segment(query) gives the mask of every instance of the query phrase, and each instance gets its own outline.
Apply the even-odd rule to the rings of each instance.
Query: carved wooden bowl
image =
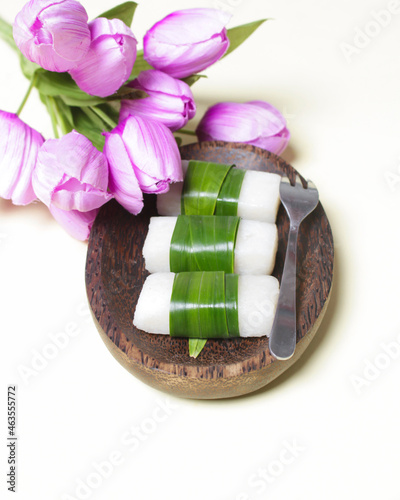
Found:
[[[228,398],[252,392],[268,384],[298,360],[314,336],[327,309],[332,282],[334,249],[330,225],[321,203],[301,225],[298,246],[297,289],[297,343],[295,355],[287,361],[277,361],[269,352],[268,338],[238,338],[226,340],[209,340],[197,360],[188,355],[188,339],[149,334],[135,328],[132,323],[135,307],[144,281],[148,274],[144,267],[142,248],[147,231],[150,216],[156,215],[155,196],[146,196],[144,210],[137,216],[131,215],[115,202],[110,202],[101,209],[90,234],[86,268],[86,284],[88,298],[96,325],[104,342],[116,359],[135,376],[151,386],[178,396],[201,399]],[[182,158],[234,164],[241,168],[273,172],[288,176],[293,182],[296,171],[280,157],[259,148],[244,144],[217,142],[205,142],[186,146],[181,149]],[[285,210],[281,204],[277,219],[279,243],[274,274],[280,281],[283,267],[289,224]]]

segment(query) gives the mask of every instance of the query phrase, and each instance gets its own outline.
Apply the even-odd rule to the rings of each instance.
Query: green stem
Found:
[[[68,134],[71,130],[71,128],[69,124],[66,120],[64,115],[60,109],[57,103],[56,99],[52,98],[54,109],[55,109],[58,123],[61,129],[62,134],[64,135]]]
[[[192,136],[196,136],[196,132],[194,131],[193,131],[186,129],[182,129],[184,128],[177,130],[176,133],[178,133]]]
[[[28,89],[16,113],[18,116],[21,113],[28,99],[32,89],[34,87],[36,79],[36,74],[35,72],[32,76]]]
[[[95,106],[91,106],[90,109],[102,119],[105,124],[106,124],[113,129],[117,126],[117,123],[113,120],[104,112],[99,108]]]
[[[50,116],[54,135],[58,140],[59,136],[57,125],[57,120],[54,108],[53,107],[53,100],[50,96],[46,96],[46,105]]]

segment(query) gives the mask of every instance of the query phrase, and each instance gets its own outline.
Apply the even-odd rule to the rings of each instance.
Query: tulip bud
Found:
[[[198,8],[177,11],[169,15],[154,25],[146,34],[144,38],[144,59],[155,68],[163,71],[177,78],[183,78],[205,69],[210,66],[222,57],[228,49],[229,43],[225,26],[232,15],[215,9]]]
[[[290,133],[286,127],[286,120],[278,110],[268,103],[261,101],[253,101],[245,103],[224,102],[216,104],[208,109],[197,127],[196,132],[199,141],[210,141],[217,140],[246,143],[254,145],[267,150],[276,154],[281,154],[288,144],[290,137]]]
[[[148,193],[161,193],[169,191],[169,183],[183,180],[180,155],[175,139],[171,131],[161,123],[140,117],[129,116],[112,131],[105,134],[105,143],[104,152],[109,162],[110,174],[109,188],[118,202],[133,214],[139,213],[143,206],[142,191]]]
[[[44,143],[44,139],[41,134],[24,123],[16,114],[0,111],[0,197],[7,199],[11,199],[14,204],[19,205],[26,205],[37,199],[32,187],[32,173],[35,167],[40,146]]]
[[[95,148],[87,138],[75,131],[73,131],[59,139],[49,139],[42,146],[39,151],[36,167],[33,174],[32,182],[35,193],[42,202],[47,205],[57,220],[62,221],[63,225],[68,227],[71,234],[76,233],[82,235],[82,223],[88,228],[89,222],[93,222],[95,215],[94,211],[112,198],[111,194],[107,192],[108,180],[108,165],[105,156]],[[70,213],[63,214],[64,210]],[[82,215],[83,211],[88,215]]]
[[[83,6],[75,0],[63,0],[56,2],[49,0],[30,0],[23,8],[15,18],[13,33],[16,44],[27,59],[38,64],[45,69],[50,71],[63,72],[73,68],[87,53],[90,43],[90,34],[87,22],[88,16]]]
[[[118,90],[128,79],[131,73],[136,58],[137,48],[136,50],[137,41],[130,28],[118,19],[109,20],[105,18],[98,18],[89,23],[91,38],[91,42],[90,47],[85,57],[76,67],[69,71],[70,74],[80,88],[88,94],[103,97],[109,96]]]
[[[161,122],[173,131],[177,130],[183,127],[187,124],[188,120],[194,118],[196,111],[196,107],[193,96],[189,86],[182,81],[174,78],[158,70],[148,70],[140,73],[138,77],[127,85],[137,89],[146,92],[149,96],[142,99],[126,100],[121,101],[120,122],[130,115],[140,116]]]

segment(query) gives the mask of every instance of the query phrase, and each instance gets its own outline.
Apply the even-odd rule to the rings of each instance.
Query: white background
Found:
[[[284,111],[293,137],[284,157],[305,176],[315,181],[333,229],[336,249],[334,289],[330,307],[317,337],[299,363],[267,388],[252,396],[226,401],[193,401],[176,399],[149,388],[124,370],[107,351],[90,319],[86,305],[84,271],[87,244],[71,239],[40,204],[20,208],[0,199],[0,249],[1,375],[0,452],[2,476],[0,497],[14,498],[5,485],[6,435],[6,385],[18,384],[18,499],[35,500],[92,498],[97,499],[234,500],[283,499],[400,499],[398,478],[400,435],[399,383],[400,379],[399,255],[400,165],[400,12],[387,19],[383,28],[373,18],[392,3],[386,0],[301,0],[171,0],[167,2],[146,0],[138,7],[132,30],[139,39],[154,22],[175,9],[218,6],[234,13],[230,27],[264,17],[273,18],[233,54],[207,71],[209,78],[194,85],[200,118],[206,106],[222,100],[265,99]],[[14,53],[1,41],[0,110],[15,111],[27,86]],[[26,379],[20,373],[53,343],[50,336],[67,330],[74,333],[67,345]],[[36,96],[32,96],[21,118],[50,138],[50,121]],[[0,15],[11,22],[25,2],[1,0]],[[90,18],[115,5],[109,0],[84,1]],[[365,45],[346,58],[342,44],[354,44]],[[390,359],[383,345],[392,344],[393,353]],[[360,30],[371,34],[362,40]],[[101,463],[103,477],[95,470]],[[132,438],[138,427],[141,436]]]

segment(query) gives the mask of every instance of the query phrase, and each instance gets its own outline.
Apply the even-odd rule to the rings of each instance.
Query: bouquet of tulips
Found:
[[[168,191],[170,182],[182,181],[181,161],[178,146],[180,134],[196,134],[200,141],[215,140],[246,142],[280,154],[288,144],[289,136],[284,117],[270,104],[260,101],[241,103],[226,102],[217,104],[208,109],[194,133],[183,128],[195,115],[197,107],[190,87],[202,76],[201,72],[235,49],[262,24],[263,20],[226,30],[230,15],[219,10],[202,8],[182,10],[168,15],[148,30],[143,41],[143,49],[137,50],[137,41],[130,27],[137,4],[130,1],[115,7],[89,22],[85,8],[77,0],[30,0],[17,15],[13,27],[0,18],[0,36],[19,54],[22,72],[31,83],[17,113],[0,111],[0,198],[11,199],[14,204],[26,205],[38,199],[46,205],[54,217],[73,237],[86,240],[100,207],[114,197],[130,213],[138,214],[143,206],[143,193],[162,193]],[[35,87],[51,118],[55,137],[45,140],[39,132],[21,120],[19,116],[30,92]]]

